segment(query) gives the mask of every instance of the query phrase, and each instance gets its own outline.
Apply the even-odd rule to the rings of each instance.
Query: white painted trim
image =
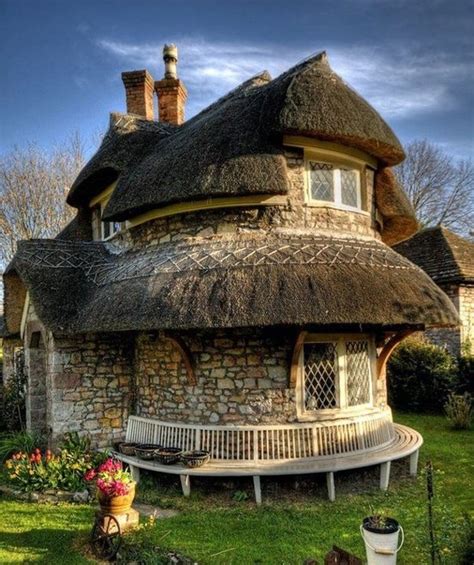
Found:
[[[280,196],[258,195],[256,196],[221,197],[178,203],[155,209],[137,216],[125,222],[127,229],[144,223],[154,219],[176,215],[214,209],[239,208],[257,206],[287,205],[288,201],[288,196]]]
[[[344,414],[351,415],[358,415],[369,414],[374,411],[374,400],[376,396],[376,359],[377,359],[374,336],[370,334],[313,334],[307,335],[299,356],[299,363],[296,386],[296,408],[298,421],[315,421],[329,419],[336,419]],[[335,385],[336,395],[336,407],[316,410],[305,410],[304,385],[304,345],[312,343],[335,343],[337,354],[337,373]],[[368,341],[369,394],[369,402],[352,406],[348,406],[347,393],[347,366],[346,343],[350,341],[359,341]]]
[[[29,307],[30,302],[29,293],[27,290],[24,303],[22,313],[20,328],[20,335],[21,339],[24,339],[24,335],[26,326]]]
[[[361,213],[370,216],[369,211],[362,208],[362,175],[364,175],[366,163],[356,159],[340,155],[340,161],[338,161],[336,153],[334,158],[328,159],[327,155],[323,155],[330,152],[319,151],[312,156],[305,151],[305,157],[304,161],[305,165],[305,205],[315,207],[327,207],[350,212]],[[332,170],[333,176],[334,201],[317,200],[312,197],[311,186],[311,168],[310,163],[320,163],[330,165],[334,167]],[[342,203],[342,183],[341,168],[348,168],[352,166],[351,170],[358,173],[356,177],[357,183],[357,206],[355,207]]]

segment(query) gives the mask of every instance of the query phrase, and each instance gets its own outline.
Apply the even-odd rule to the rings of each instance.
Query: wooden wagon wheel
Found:
[[[91,548],[95,556],[103,560],[112,561],[118,553],[122,541],[120,525],[116,518],[111,513],[97,516],[91,532],[90,541]]]

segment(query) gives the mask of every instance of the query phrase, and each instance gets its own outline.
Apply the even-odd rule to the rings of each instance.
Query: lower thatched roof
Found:
[[[235,239],[205,239],[177,244],[165,244],[139,251],[116,254],[103,243],[70,242],[55,240],[39,240],[20,243],[18,252],[5,277],[7,298],[10,292],[8,279],[18,274],[28,289],[37,314],[51,330],[65,333],[131,330],[213,328],[291,325],[351,325],[355,324],[389,326],[401,325],[442,326],[458,324],[457,314],[448,298],[423,271],[382,243],[371,240],[328,237],[324,235],[283,234],[271,236],[246,235]]]

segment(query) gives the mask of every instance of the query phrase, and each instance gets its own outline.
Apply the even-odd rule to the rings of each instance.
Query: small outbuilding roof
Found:
[[[117,253],[107,243],[46,240],[20,242],[18,251],[5,276],[6,309],[12,308],[20,279],[27,289],[38,316],[51,331],[66,333],[131,330],[217,328],[316,324],[320,326],[446,326],[459,324],[457,314],[451,302],[423,271],[382,243],[374,240],[283,232],[269,236],[245,235],[184,241]]]
[[[172,203],[218,197],[265,194],[285,194],[289,188],[282,140],[284,134],[302,135],[357,148],[375,157],[385,166],[395,165],[404,159],[404,152],[394,133],[378,113],[331,69],[324,52],[302,62],[273,80],[266,72],[249,80],[179,127],[145,120],[129,115],[112,115],[110,128],[99,150],[79,175],[68,196],[69,204],[78,207],[113,181],[118,181],[104,214],[106,220],[126,220],[140,213]]]
[[[442,225],[422,230],[407,240],[394,246],[395,250],[423,269],[436,283],[460,282],[474,283],[474,243],[452,232]]]

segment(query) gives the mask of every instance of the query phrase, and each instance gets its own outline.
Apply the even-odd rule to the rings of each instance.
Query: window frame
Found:
[[[337,418],[342,415],[355,415],[356,413],[369,411],[375,408],[376,390],[376,363],[377,355],[374,335],[369,334],[308,334],[300,351],[296,389],[296,402],[297,416],[299,421]],[[336,407],[313,410],[306,410],[305,405],[305,368],[304,363],[305,345],[313,343],[335,343],[337,356],[336,362],[337,372],[335,385]],[[346,348],[349,341],[366,341],[368,345],[369,393],[369,402],[352,406],[348,405],[347,383],[348,377]]]
[[[319,148],[312,148],[304,147],[304,153],[305,205],[310,207],[331,208],[370,216],[372,207],[372,203],[368,201],[367,169],[375,170],[373,166],[361,157],[344,154],[331,149]],[[334,201],[317,200],[312,197],[311,184],[311,163],[321,163],[333,166],[334,190]],[[357,172],[357,207],[355,207],[342,203],[341,174],[340,169],[349,169]]]
[[[113,185],[97,196],[90,202],[90,206],[92,214],[92,235],[95,241],[108,241],[114,237],[124,229],[124,222],[104,222],[102,218],[105,208],[109,201],[116,183],[113,183]],[[107,236],[106,234],[106,226],[109,226],[110,232]]]

